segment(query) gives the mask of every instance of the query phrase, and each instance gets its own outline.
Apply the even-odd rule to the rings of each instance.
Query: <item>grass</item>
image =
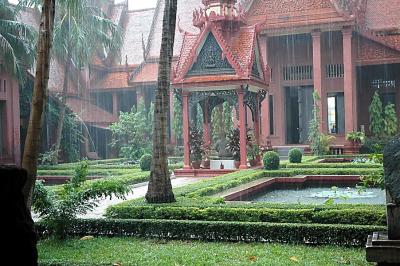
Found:
[[[87,240],[80,240],[75,238],[64,241],[49,239],[40,241],[38,245],[39,255],[39,264],[44,265],[175,265],[283,265],[372,265],[365,261],[365,252],[363,248],[345,248],[333,246],[320,246],[316,247],[300,245],[266,244],[254,243],[249,244],[243,243],[225,243],[190,241],[179,241],[145,240],[125,237],[127,238],[95,238]]]

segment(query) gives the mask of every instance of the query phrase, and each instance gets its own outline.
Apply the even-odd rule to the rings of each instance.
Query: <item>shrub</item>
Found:
[[[142,171],[150,171],[152,159],[152,155],[148,154],[144,154],[140,159],[140,167]]]
[[[291,163],[301,163],[302,159],[302,152],[297,148],[293,148],[292,150],[291,148],[288,154],[290,164]]]
[[[263,159],[265,169],[270,170],[275,170],[279,169],[280,160],[279,155],[275,152],[273,151],[269,151],[264,154]]]
[[[68,228],[68,235],[119,236],[133,236],[150,238],[169,239],[213,241],[232,241],[265,242],[323,244],[353,246],[365,246],[365,240],[370,233],[376,231],[384,231],[387,227],[379,226],[351,225],[306,224],[300,223],[296,224],[280,223],[244,222],[206,221],[187,221],[165,220],[131,220],[97,219],[83,219],[75,221]],[[37,227],[39,234],[43,235],[46,231],[46,226],[38,222]]]

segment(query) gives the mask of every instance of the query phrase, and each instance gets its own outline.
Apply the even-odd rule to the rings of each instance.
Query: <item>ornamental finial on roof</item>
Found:
[[[227,22],[231,23],[244,24],[244,10],[240,4],[236,4],[238,0],[202,0],[203,5],[204,3],[204,8],[197,9],[193,11],[193,25],[199,28],[202,29],[207,21],[212,22],[218,22],[222,23]]]

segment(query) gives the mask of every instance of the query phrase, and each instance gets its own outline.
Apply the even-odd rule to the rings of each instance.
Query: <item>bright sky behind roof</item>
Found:
[[[129,8],[130,10],[134,10],[150,8],[154,8],[156,5],[157,0],[128,0]],[[9,0],[10,3],[14,3],[15,4],[19,2],[19,0]],[[119,3],[125,1],[123,0],[115,0],[115,3]]]

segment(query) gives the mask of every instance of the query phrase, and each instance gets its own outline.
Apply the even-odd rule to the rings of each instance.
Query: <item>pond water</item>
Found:
[[[353,187],[304,187],[306,188],[290,189],[280,189],[270,190],[264,193],[260,193],[248,200],[255,202],[286,203],[315,204],[322,204],[329,199],[333,199],[333,203],[356,204],[385,204],[385,191],[378,188],[368,188],[364,189]]]

